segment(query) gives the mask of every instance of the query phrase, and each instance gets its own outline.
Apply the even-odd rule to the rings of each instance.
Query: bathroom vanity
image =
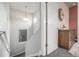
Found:
[[[58,32],[58,43],[59,47],[65,48],[66,49],[70,49],[75,42],[75,37],[74,30],[66,29],[59,29]]]

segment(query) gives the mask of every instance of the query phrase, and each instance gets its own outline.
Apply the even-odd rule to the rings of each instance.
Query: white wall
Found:
[[[41,20],[40,17],[40,10],[41,9],[37,10],[38,11],[34,13],[33,16],[33,34],[31,38],[30,36],[30,38],[26,43],[26,56],[33,56],[40,55],[41,51],[41,34],[40,21]],[[36,22],[34,21],[36,18]],[[39,8],[41,7],[39,6],[38,6]]]
[[[60,2],[61,3],[57,2],[49,2],[48,5],[48,30],[47,28],[48,32],[47,31],[48,35],[48,54],[49,54],[58,48],[58,29],[56,28],[59,28],[63,25],[67,26],[66,27],[67,30],[69,27],[69,9],[68,8],[65,4]],[[45,3],[42,3],[42,49],[43,53],[42,51],[43,55],[45,55],[46,49],[45,44],[46,46],[46,19],[45,15],[46,17],[46,12],[45,7],[46,9]],[[62,8],[64,12],[64,20],[62,21],[59,20],[58,15],[58,9],[61,8]]]
[[[78,43],[79,41],[79,18],[78,16],[77,26],[77,30],[78,30],[77,34],[78,38]],[[77,13],[79,16],[79,1],[78,3],[78,7],[77,10],[78,8],[78,13]]]
[[[10,22],[10,36],[11,34],[10,39],[10,44],[11,52],[11,56],[14,56],[20,53],[25,52],[25,42],[19,42],[19,30],[24,29],[28,29],[29,30],[28,33],[29,36],[31,32],[29,32],[33,30],[29,29],[29,28],[26,21],[23,20],[25,14],[24,13],[24,12],[18,10],[18,11],[14,9],[11,9],[11,11],[10,16],[11,14],[10,19],[11,17]],[[32,18],[31,14],[28,14],[28,18],[31,19],[32,19]]]
[[[7,39],[8,45],[7,43],[7,48],[9,48],[9,41],[10,43],[9,38],[9,5],[6,3],[0,3],[0,31],[6,31],[7,35]],[[1,37],[0,39],[0,57],[8,57],[9,56],[9,52],[7,52],[6,47],[5,49],[3,42],[5,41],[2,41]],[[5,38],[5,40],[6,40],[6,39]]]
[[[41,4],[41,45],[42,55],[45,56],[46,54],[46,46],[45,48],[46,44],[46,6],[44,2],[42,3]]]
[[[55,3],[56,2],[52,3],[48,3],[48,54],[52,52],[56,49],[58,48],[58,29],[56,28],[59,28],[63,25],[65,25],[68,30],[69,26],[69,8],[63,3],[57,3],[59,2]],[[58,17],[58,9],[61,8],[62,8],[64,12],[64,17],[63,21],[60,21]]]
[[[29,56],[36,56],[40,55],[41,47],[41,30],[39,29],[36,33],[31,36],[33,37],[29,38],[31,39],[27,41],[26,44],[26,54],[27,58]]]
[[[40,9],[38,10],[37,11],[33,13],[33,33],[35,33],[39,30],[40,26]]]

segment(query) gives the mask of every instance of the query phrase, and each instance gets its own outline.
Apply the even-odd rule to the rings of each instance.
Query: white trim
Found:
[[[19,44],[26,44],[26,41],[22,41],[24,42],[19,42]]]
[[[20,54],[25,52],[26,51],[21,51],[23,52],[20,52],[16,54],[11,55],[10,57],[13,57]]]

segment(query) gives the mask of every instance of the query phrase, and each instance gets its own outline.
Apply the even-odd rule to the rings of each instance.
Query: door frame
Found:
[[[45,45],[46,49],[46,56],[48,53],[48,2],[45,2],[46,6],[46,47]]]

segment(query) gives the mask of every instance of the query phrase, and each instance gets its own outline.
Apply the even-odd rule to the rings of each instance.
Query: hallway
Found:
[[[0,57],[30,57],[34,56],[32,57],[75,57],[73,56],[79,57],[79,43],[77,44],[75,44],[76,41],[79,42],[79,20],[76,18],[78,18],[79,10],[79,3],[75,2],[43,2],[45,3],[41,2],[15,2],[6,3],[2,2],[4,3],[0,3],[0,34]],[[60,48],[61,47],[63,48]],[[63,49],[64,48],[66,49]]]

